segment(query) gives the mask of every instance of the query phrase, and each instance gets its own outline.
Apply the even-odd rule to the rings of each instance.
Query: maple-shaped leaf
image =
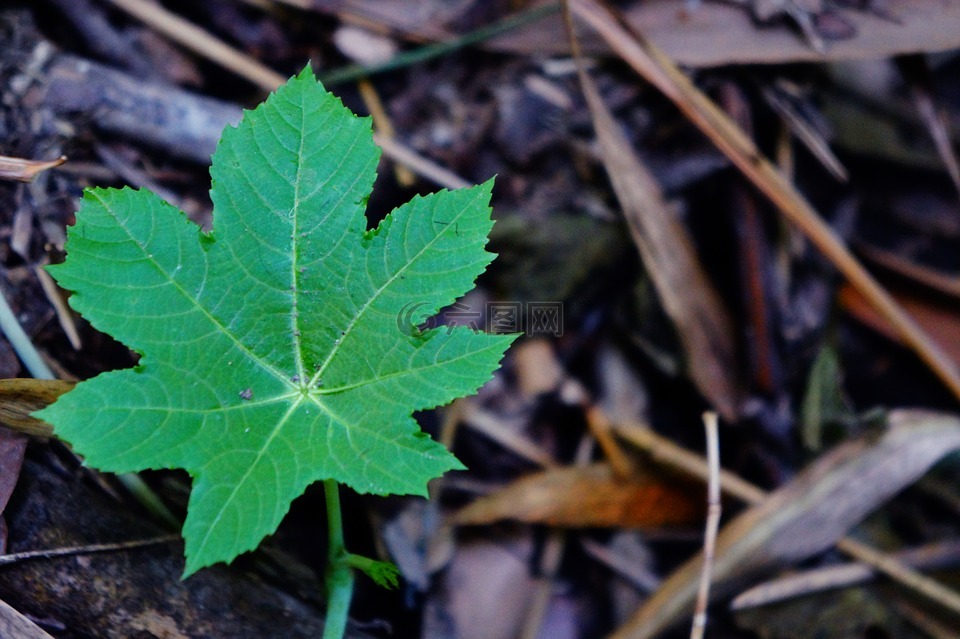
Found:
[[[494,256],[484,249],[491,224],[489,204],[491,184],[412,199],[368,232],[364,210],[379,157],[368,119],[358,119],[316,81],[309,67],[224,133],[212,161],[213,232],[205,235],[178,210],[148,191],[88,189],[74,226],[69,229],[66,262],[49,270],[63,287],[72,291],[71,305],[98,328],[142,354],[138,367],[104,374],[81,384],[39,414],[95,468],[116,472],[183,467],[195,478],[183,534],[187,545],[185,575],[253,548],[277,527],[293,499],[315,480],[332,479],[367,493],[425,494],[427,480],[462,465],[444,448],[420,431],[410,413],[440,405],[477,390],[492,374],[514,336],[477,333],[468,327],[410,330],[467,291]]]

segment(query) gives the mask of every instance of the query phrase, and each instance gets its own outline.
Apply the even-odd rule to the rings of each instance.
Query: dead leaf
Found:
[[[885,7],[893,21],[867,12],[853,11],[838,12],[852,28],[853,38],[828,43],[824,54],[819,53],[786,23],[758,25],[749,10],[722,2],[701,2],[695,11],[688,11],[689,0],[646,0],[632,3],[623,11],[630,25],[645,34],[679,64],[696,68],[723,65],[884,58],[905,53],[945,51],[960,46],[960,3],[943,0],[887,0]],[[461,35],[449,26],[462,4],[429,0],[408,0],[385,3],[380,0],[283,0],[302,7],[337,14],[347,21],[401,33],[418,40],[446,41]],[[561,17],[553,15],[484,43],[485,48],[518,54],[565,55],[569,53]],[[590,55],[609,53],[609,49],[599,38],[586,38],[583,49]],[[537,6],[553,0],[544,0],[529,6]]]
[[[27,440],[24,435],[14,432],[0,426],[0,515],[4,511],[18,480],[25,453]],[[3,551],[3,540],[0,538],[0,552]]]
[[[914,286],[911,292],[891,287],[891,293],[898,303],[916,322],[957,366],[960,366],[960,317],[956,310],[956,305],[938,301],[934,295],[925,295]],[[837,298],[843,310],[865,325],[898,343],[903,343],[902,339],[883,317],[873,309],[851,285],[844,285],[838,291]]]
[[[0,380],[0,423],[18,432],[42,438],[49,438],[53,433],[52,427],[41,420],[33,418],[30,414],[52,404],[59,396],[73,388],[74,383],[60,380],[47,380],[22,378]]]
[[[27,441],[26,436],[0,426],[0,554],[6,553],[7,547],[7,535],[8,531],[6,521],[3,517],[3,513],[18,482],[25,454]],[[3,624],[0,618],[0,630]],[[0,637],[7,636],[0,632]]]
[[[53,639],[53,637],[44,631],[22,614],[1,600],[0,601],[0,637],[15,637],[18,639]]]
[[[478,499],[453,515],[451,522],[456,525],[483,525],[506,519],[564,527],[604,527],[656,529],[669,526],[692,525],[701,522],[705,509],[702,488],[696,482],[667,474],[660,476],[641,472],[626,480],[619,480],[608,463],[596,464],[546,470],[519,479],[494,494]]]
[[[735,422],[740,410],[741,393],[738,386],[734,330],[728,312],[701,265],[693,242],[687,230],[671,211],[659,185],[647,167],[640,160],[604,103],[589,75],[581,69],[580,80],[602,151],[602,159],[646,270],[654,284],[663,307],[673,323],[683,348],[689,375],[699,390],[726,420]]]
[[[512,639],[518,636],[526,612],[531,604],[536,582],[530,574],[529,566],[533,555],[533,541],[528,533],[520,538],[496,542],[486,539],[472,540],[460,544],[437,589],[431,595],[426,607],[422,637],[456,637],[460,639]],[[495,609],[496,614],[488,614]]]
[[[61,165],[66,161],[66,157],[62,156],[56,160],[48,161],[35,161],[19,158],[0,156],[0,179],[4,179],[25,182],[30,182],[34,180],[38,174],[44,171]]]
[[[880,505],[924,474],[934,463],[960,447],[960,419],[951,415],[915,410],[891,411],[886,431],[845,443],[819,458],[792,481],[771,494],[766,500],[737,517],[723,528],[717,540],[713,571],[712,596],[722,599],[759,576],[778,567],[806,559],[829,548]],[[687,620],[693,609],[702,563],[702,552],[677,569],[626,625],[613,635],[617,639],[648,639],[678,622]]]

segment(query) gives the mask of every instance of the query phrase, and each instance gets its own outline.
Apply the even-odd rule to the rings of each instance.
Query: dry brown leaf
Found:
[[[888,20],[866,12],[843,11],[842,16],[854,27],[854,38],[827,43],[825,55],[813,49],[800,34],[784,22],[758,26],[748,9],[716,1],[702,2],[694,12],[688,11],[689,0],[642,0],[624,9],[627,20],[635,28],[646,34],[674,60],[686,66],[703,67],[742,63],[747,64],[882,58],[912,52],[936,52],[960,47],[960,3],[947,0],[887,0],[885,7],[895,20]],[[428,0],[409,0],[386,2],[379,0],[296,0],[296,4],[340,15],[343,19],[373,28],[398,32],[417,39],[446,41],[457,36],[449,24],[463,4]],[[485,43],[487,48],[521,54],[569,54],[560,16],[551,16]],[[590,54],[608,54],[610,49],[597,37],[584,40],[584,50]]]
[[[0,599],[0,637],[5,637],[21,639],[54,639],[48,634],[22,614]]]
[[[725,526],[718,537],[713,569],[713,597],[724,598],[765,572],[806,559],[829,548],[880,505],[924,474],[931,466],[946,455],[960,448],[960,419],[950,415],[924,411],[898,410],[890,413],[887,430],[842,445],[819,458],[792,481],[770,495],[765,501],[742,514]],[[698,554],[674,572],[628,623],[613,635],[617,639],[643,639],[652,637],[673,624],[687,620],[693,609],[702,562],[702,554]]]
[[[932,295],[924,295],[922,291],[892,288],[891,293],[897,301],[952,360],[956,365],[960,367],[960,316],[956,309],[956,305],[942,302]],[[902,343],[901,339],[880,314],[875,311],[851,285],[843,285],[836,294],[841,308],[860,322],[898,343]]]
[[[636,474],[627,480],[621,480],[616,477],[610,464],[598,463],[590,465],[547,470],[519,479],[496,493],[479,499],[454,514],[451,522],[458,525],[483,525],[506,519],[564,527],[607,527],[652,529],[680,525],[692,525],[702,520],[704,513],[703,489],[697,482],[669,475]]]
[[[659,299],[674,325],[683,348],[690,377],[700,391],[726,420],[735,421],[739,413],[741,392],[738,386],[733,324],[723,303],[700,264],[694,244],[686,229],[672,212],[656,180],[634,151],[603,101],[590,76],[584,72],[580,74],[582,88],[592,115],[594,127],[602,150],[602,159],[645,267],[656,288]]]
[[[27,439],[23,434],[13,432],[0,426],[0,515],[5,509],[7,504],[18,481],[26,449]],[[0,524],[0,553],[4,552],[6,541],[2,524]]]
[[[53,434],[52,427],[40,420],[33,418],[30,414],[52,404],[59,396],[73,388],[74,383],[60,380],[47,380],[23,378],[0,380],[0,423],[16,431],[37,437],[48,438]]]
[[[66,161],[66,157],[62,156],[56,160],[48,161],[36,161],[19,158],[0,156],[0,179],[4,179],[25,182],[30,182],[34,180],[38,174],[44,171],[61,165]]]

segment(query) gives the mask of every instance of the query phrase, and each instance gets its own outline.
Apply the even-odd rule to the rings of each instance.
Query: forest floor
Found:
[[[48,379],[1,386],[0,467],[0,629],[0,637],[319,637],[323,627],[326,528],[323,486],[311,486],[257,550],[184,579],[181,527],[192,479],[178,468],[120,477],[91,470],[48,426],[26,418],[78,381],[138,364],[138,355],[73,312],[44,265],[59,263],[84,187],[149,188],[205,229],[218,227],[207,171],[221,131],[309,63],[321,81],[355,113],[370,116],[384,151],[367,214],[371,226],[413,196],[495,179],[490,250],[499,255],[470,292],[433,321],[493,333],[522,331],[494,376],[476,395],[415,415],[424,431],[449,446],[466,467],[430,483],[430,498],[342,494],[349,550],[397,563],[401,580],[393,591],[359,577],[347,636],[482,639],[689,637],[707,548],[712,574],[705,636],[735,639],[957,637],[960,626],[960,172],[960,5],[941,0],[771,1],[654,0],[619,2],[292,0],[13,0],[0,10],[0,325],[0,380]],[[718,414],[720,477],[709,473],[706,411]],[[704,528],[721,509],[717,544],[705,544]],[[712,482],[724,495],[710,507],[706,485]]]

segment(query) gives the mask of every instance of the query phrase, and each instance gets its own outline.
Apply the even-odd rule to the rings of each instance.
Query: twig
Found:
[[[34,378],[51,380],[56,378],[18,321],[8,303],[5,295],[0,294],[0,328],[24,365]]]
[[[415,152],[409,147],[375,132],[374,141],[382,150],[384,154],[397,162],[406,166],[419,175],[449,189],[456,189],[470,187],[471,183],[449,170]]]
[[[702,639],[706,625],[708,601],[715,546],[721,513],[720,490],[718,420],[716,412],[705,412],[703,418],[706,433],[707,455],[709,470],[708,493],[708,512],[706,524],[703,554],[704,558],[691,631],[691,639]]]
[[[59,322],[72,347],[76,350],[80,350],[82,343],[73,317],[56,284],[44,268],[45,265],[36,265],[33,269],[47,298],[53,307]]]
[[[285,79],[282,75],[264,65],[254,58],[234,48],[187,20],[157,4],[141,0],[109,0],[112,4],[140,20],[165,36],[186,48],[255,83],[256,85],[271,91],[284,83]]]
[[[522,458],[544,468],[556,468],[560,465],[551,454],[523,435],[506,427],[500,419],[480,408],[468,400],[467,404],[463,407],[462,417],[464,424],[473,430],[487,437]]]
[[[362,78],[356,81],[361,97],[373,120],[375,128],[383,138],[395,139],[396,135],[392,122],[373,83],[367,78]],[[394,168],[394,174],[398,184],[404,188],[410,188],[415,185],[416,177],[409,168],[401,164],[397,164]]]
[[[639,591],[648,594],[660,587],[661,581],[658,576],[637,562],[623,561],[623,558],[610,548],[596,541],[586,538],[580,538],[579,543],[586,553],[609,568]]]
[[[803,571],[774,579],[753,587],[739,594],[730,604],[731,610],[743,610],[768,605],[793,598],[823,591],[849,587],[870,582],[879,576],[877,571],[862,563],[845,563]],[[892,555],[898,561],[915,569],[942,569],[960,565],[960,541],[946,541],[928,544],[923,546],[898,552]]]
[[[0,555],[0,567],[28,560],[42,558],[47,559],[65,556],[78,555],[125,550],[177,541],[181,538],[179,534],[168,534],[150,538],[124,542],[97,544],[57,548],[53,549],[29,551]]]
[[[838,541],[836,547],[848,555],[871,566],[888,577],[930,600],[955,613],[960,615],[960,594],[937,581],[926,576],[898,561],[893,557],[854,539],[847,537]]]
[[[141,20],[166,37],[233,72],[267,91],[273,91],[286,82],[286,78],[248,55],[227,44],[201,28],[158,5],[141,0],[109,0],[115,5]],[[416,173],[449,188],[465,188],[470,183],[405,146],[375,133],[374,141],[388,157],[407,166]]]
[[[932,639],[956,639],[957,635],[956,626],[949,627],[945,624],[931,618],[926,610],[897,593],[896,592],[890,602],[894,610],[915,627],[920,630]]]
[[[612,426],[606,414],[596,404],[585,403],[584,408],[586,420],[591,433],[597,441],[611,465],[615,475],[618,479],[625,480],[632,476],[635,472],[634,466],[614,437],[612,431]]]

